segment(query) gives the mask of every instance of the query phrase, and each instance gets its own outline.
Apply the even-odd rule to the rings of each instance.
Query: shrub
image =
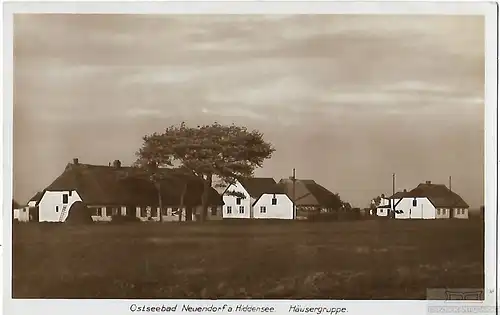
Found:
[[[141,222],[141,221],[138,217],[132,216],[117,215],[113,215],[111,218],[111,223],[124,223],[137,222]]]
[[[68,216],[65,221],[66,223],[71,224],[90,224],[94,223],[94,222],[92,218],[90,209],[82,202],[78,201],[78,202],[73,203],[70,209],[69,208]]]
[[[314,213],[309,215],[308,217],[308,221],[318,222],[333,221],[337,221],[339,217],[339,214],[336,212],[328,212],[326,213]]]

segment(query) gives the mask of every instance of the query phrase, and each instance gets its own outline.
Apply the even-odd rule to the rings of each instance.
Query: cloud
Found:
[[[55,177],[54,168],[44,173],[42,165],[68,162],[57,154],[38,154],[31,149],[42,141],[53,152],[95,152],[95,162],[113,160],[117,154],[133,153],[143,134],[182,120],[197,122],[239,122],[265,131],[277,148],[277,159],[266,164],[265,176],[277,176],[293,166],[330,186],[341,187],[355,203],[371,197],[347,188],[356,187],[360,190],[382,186],[378,179],[394,166],[407,173],[409,182],[419,180],[425,165],[436,174],[456,172],[478,187],[482,186],[480,156],[484,115],[484,22],[482,17],[463,16],[305,15],[289,16],[233,15],[102,15],[55,14],[51,15],[16,15],[14,33],[16,154],[36,159],[37,166],[27,171],[15,165],[15,192],[22,195],[44,187],[34,187],[29,175],[41,168],[39,186]],[[396,143],[399,147],[411,142],[419,150],[403,150],[395,156],[386,156],[387,149]],[[478,188],[469,195],[478,201],[483,192]],[[361,179],[346,170],[354,168],[365,175]],[[331,164],[331,170],[318,170],[321,163]],[[448,156],[461,156],[453,163]],[[109,145],[109,138],[121,144]],[[463,153],[461,147],[473,148]]]

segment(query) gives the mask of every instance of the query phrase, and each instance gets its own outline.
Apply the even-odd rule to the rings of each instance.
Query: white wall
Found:
[[[454,213],[453,217],[455,218],[462,219],[468,219],[468,209],[462,208],[458,208],[460,209],[453,209]]]
[[[21,222],[28,222],[29,220],[29,207],[26,207],[18,209],[15,210],[15,214],[14,218],[16,218]],[[17,218],[16,215],[16,211],[17,213]]]
[[[39,222],[64,222],[68,216],[69,210],[74,202],[81,201],[82,200],[77,192],[73,190],[70,197],[70,191],[46,191],[40,201],[39,206]],[[63,205],[63,197],[64,193],[68,195],[68,203]],[[61,216],[64,210],[64,214],[61,218]]]
[[[402,213],[396,213],[395,216],[396,219],[436,219],[436,210],[432,203],[425,197],[421,197],[415,198],[407,197],[409,198],[404,198],[396,205],[395,209],[403,211]],[[413,206],[413,200],[416,199],[416,206]]]
[[[263,194],[256,202],[253,208],[254,218],[259,219],[294,219],[293,210],[293,204],[289,197],[285,194]],[[272,200],[274,196],[277,200],[277,205],[272,205]],[[266,207],[266,213],[261,213],[261,207]]]
[[[230,186],[226,191],[230,191],[243,193],[245,197],[244,199],[241,199],[241,204],[238,206],[237,201],[238,197],[230,195],[224,192],[223,199],[224,204],[222,214],[223,218],[251,218],[252,216],[251,210],[252,208],[253,199],[239,182]],[[244,213],[240,213],[240,206],[243,206]],[[231,213],[228,213],[228,207],[231,207]]]
[[[446,219],[450,218],[450,209],[446,208],[437,208],[436,211],[436,219]]]
[[[377,216],[386,217],[388,216],[388,213],[390,209],[388,208],[377,208]]]

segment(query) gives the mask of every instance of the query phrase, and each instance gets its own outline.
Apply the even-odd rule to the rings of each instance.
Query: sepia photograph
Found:
[[[21,13],[13,15],[12,193],[10,222],[12,234],[12,299],[311,300],[372,300],[485,299],[485,263],[487,214],[485,198],[486,180],[485,16],[476,14],[449,15],[427,14],[145,14]],[[306,313],[300,306],[290,306],[289,312]]]

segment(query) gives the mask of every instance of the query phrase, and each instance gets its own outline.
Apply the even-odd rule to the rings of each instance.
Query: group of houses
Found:
[[[195,176],[185,174],[176,169],[161,169],[163,179],[159,187],[137,173],[138,169],[121,165],[119,159],[107,166],[83,164],[75,158],[56,179],[46,188],[31,198],[26,206],[14,209],[14,219],[21,221],[52,222],[65,222],[73,209],[82,204],[91,211],[93,221],[111,221],[114,216],[125,216],[134,217],[144,221],[195,221],[200,219],[202,208],[203,182]],[[338,196],[312,180],[284,179],[277,182],[272,178],[257,178],[253,177],[239,180],[229,186],[221,193],[212,187],[208,193],[208,205],[207,220],[236,219],[305,219],[309,213],[335,211],[338,207]]]
[[[138,168],[122,166],[119,159],[107,166],[82,164],[75,158],[49,186],[31,198],[25,207],[13,203],[14,219],[21,221],[52,222],[65,222],[72,210],[83,204],[90,210],[93,221],[111,221],[114,216],[134,217],[142,221],[196,221],[201,219],[204,183],[198,178],[175,169],[161,169],[163,180],[159,186],[139,174]],[[237,180],[220,192],[211,187],[207,195],[207,220],[236,219],[305,219],[312,214],[340,211],[342,204],[338,196],[314,181],[297,179],[293,176],[276,182],[273,178],[258,178],[254,177]],[[469,206],[459,195],[444,185],[435,184],[428,181],[409,191],[405,190],[396,193],[389,197],[383,195],[372,202],[375,216],[399,219],[423,219],[468,218]]]
[[[462,197],[445,185],[441,184],[434,184],[430,181],[426,181],[409,191],[405,190],[397,192],[389,197],[383,195],[376,201],[372,199],[372,203],[376,203],[374,208],[377,216],[384,217],[389,217],[397,219],[448,219],[452,218],[463,219],[469,219],[469,205],[464,201]]]

